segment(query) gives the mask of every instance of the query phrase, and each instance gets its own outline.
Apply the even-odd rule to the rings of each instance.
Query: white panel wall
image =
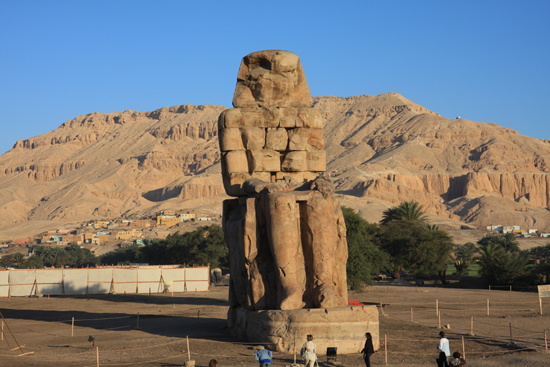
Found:
[[[99,268],[67,269],[28,269],[0,271],[0,297],[17,296],[50,295],[103,294],[110,293],[129,294],[161,293],[165,291],[181,292],[208,291],[209,283],[209,267],[191,268],[175,268],[171,266],[144,266],[137,268]]]

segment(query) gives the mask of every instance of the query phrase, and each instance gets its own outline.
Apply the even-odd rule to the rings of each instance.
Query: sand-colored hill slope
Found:
[[[313,104],[325,117],[325,135],[329,171],[340,193],[357,197],[379,199],[390,205],[413,199],[420,201],[429,213],[478,226],[490,224],[513,224],[550,231],[550,142],[519,135],[516,131],[493,124],[444,118],[410,101],[395,92],[377,96],[337,97],[316,97]],[[212,210],[221,212],[221,201],[226,198],[221,181],[217,135],[217,117],[225,107],[210,105],[201,106],[183,105],[163,108],[152,112],[92,113],[67,121],[54,131],[16,143],[14,148],[0,157],[0,229],[9,227],[10,238],[20,234],[15,229],[19,223],[27,232],[19,235],[29,235],[28,221],[81,221],[99,217],[138,216],[160,209],[208,206]],[[368,217],[374,218],[380,215],[385,205],[371,207]]]

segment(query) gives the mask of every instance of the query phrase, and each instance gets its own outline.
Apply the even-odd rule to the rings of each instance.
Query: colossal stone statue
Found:
[[[255,52],[244,57],[239,70],[233,104],[235,108],[224,111],[218,119],[223,181],[227,194],[238,198],[224,201],[223,226],[229,253],[231,270],[230,299],[231,306],[252,310],[318,308],[342,307],[347,305],[346,265],[347,255],[346,231],[343,216],[331,182],[322,175],[326,165],[321,114],[312,108],[312,100],[299,57],[286,51],[271,50]]]

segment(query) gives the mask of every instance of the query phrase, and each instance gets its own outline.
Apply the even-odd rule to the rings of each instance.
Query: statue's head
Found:
[[[246,56],[242,60],[237,79],[237,85],[233,100],[233,106],[237,108],[276,107],[311,107],[312,100],[299,57],[291,52],[278,50],[257,51]]]
[[[222,155],[222,172],[226,193],[231,196],[245,195],[253,186],[255,190],[265,183],[275,183],[290,182],[289,177],[298,183],[304,183],[313,180],[326,169],[326,154],[324,149],[323,120],[320,112],[312,107],[313,102],[301,64],[299,56],[287,51],[270,50],[251,53],[243,58],[239,70],[232,108],[221,113],[218,121],[220,148]],[[255,179],[255,186],[251,184],[251,179]],[[246,190],[244,185],[247,181]]]

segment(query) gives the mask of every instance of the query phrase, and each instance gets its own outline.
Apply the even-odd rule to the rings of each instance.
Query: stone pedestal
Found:
[[[365,336],[366,331],[372,334],[374,349],[378,350],[380,345],[379,336],[379,314],[376,306],[347,306],[347,307],[319,309],[274,310],[251,311],[241,308],[230,308],[228,312],[228,323],[230,334],[260,344],[264,344],[270,349],[286,353],[294,353],[294,341],[296,336],[296,348],[298,354],[308,334],[313,335],[319,357],[325,356],[327,347],[336,347],[338,354],[347,354],[358,353],[364,348]]]

